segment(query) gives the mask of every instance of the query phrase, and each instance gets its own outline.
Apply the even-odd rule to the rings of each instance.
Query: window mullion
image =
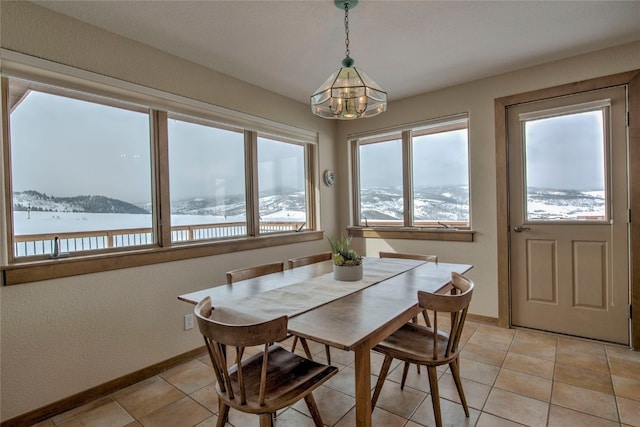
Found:
[[[152,123],[152,163],[151,168],[153,177],[152,181],[154,186],[152,192],[154,211],[158,213],[154,219],[154,227],[158,244],[162,247],[171,246],[171,217],[170,194],[169,164],[168,143],[168,114],[164,111],[153,110],[150,115]]]
[[[257,138],[257,132],[253,131],[245,131],[245,171],[246,195],[247,235],[252,236],[256,236],[260,234],[259,203],[258,173]]]
[[[351,167],[352,177],[351,193],[353,210],[352,214],[353,224],[356,226],[362,226],[360,215],[361,211],[361,201],[360,196],[361,192],[360,183],[360,165],[359,148],[360,144],[358,140],[353,140],[350,147],[351,151]]]
[[[404,226],[408,227],[412,226],[414,222],[413,195],[413,177],[412,142],[412,133],[410,130],[402,131],[403,184],[404,216]]]
[[[4,203],[5,223],[0,227],[0,231],[5,231],[6,241],[1,244],[7,250],[0,249],[0,264],[9,263],[13,263],[15,259],[14,249],[13,214],[13,209],[10,207],[13,205],[12,192],[10,162],[11,155],[10,150],[9,117],[10,111],[9,107],[8,84],[8,79],[3,76],[0,80],[1,101],[2,105],[0,109],[2,113],[2,137],[3,145],[1,148],[2,152],[0,164],[4,164],[3,171],[3,176],[4,192],[5,198]]]
[[[318,195],[317,174],[313,173],[318,169],[314,166],[317,165],[317,156],[315,147],[309,144],[305,144],[305,161],[306,193],[306,203],[307,207],[306,224],[307,229],[317,229],[318,217],[317,213],[319,212],[318,205],[317,207]]]

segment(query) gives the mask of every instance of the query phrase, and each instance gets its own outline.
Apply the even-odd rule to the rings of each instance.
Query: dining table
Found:
[[[207,296],[211,297],[213,308],[212,319],[228,323],[266,320],[284,315],[288,315],[288,333],[336,348],[354,352],[356,425],[362,427],[372,427],[371,388],[371,352],[372,348],[422,311],[417,302],[418,290],[436,293],[449,293],[452,272],[464,274],[473,267],[468,264],[434,262],[406,259],[364,257],[363,262],[363,279],[355,281],[340,281],[333,278],[333,263],[329,260],[233,283],[220,285],[178,296],[179,300],[195,305]]]

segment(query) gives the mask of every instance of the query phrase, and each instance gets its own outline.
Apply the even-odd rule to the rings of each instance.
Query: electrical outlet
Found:
[[[194,325],[194,315],[192,314],[186,314],[184,317],[184,328],[185,332],[187,330],[193,329]]]

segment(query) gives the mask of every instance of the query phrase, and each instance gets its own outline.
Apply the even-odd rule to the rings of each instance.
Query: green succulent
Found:
[[[360,256],[350,247],[351,243],[351,237],[347,237],[342,235],[338,238],[328,238],[332,251],[334,265],[341,266],[354,266],[362,264],[362,256]]]

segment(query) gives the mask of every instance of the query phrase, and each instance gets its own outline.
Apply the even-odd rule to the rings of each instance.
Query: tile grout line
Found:
[[[613,376],[611,370],[611,363],[609,353],[607,346],[604,346],[604,349],[607,362],[607,366],[609,371],[609,376],[611,383],[613,394],[615,405],[616,413],[618,420],[618,424],[622,426],[622,419],[621,419],[619,407],[618,402],[618,397],[616,393],[614,381],[613,383]]]

